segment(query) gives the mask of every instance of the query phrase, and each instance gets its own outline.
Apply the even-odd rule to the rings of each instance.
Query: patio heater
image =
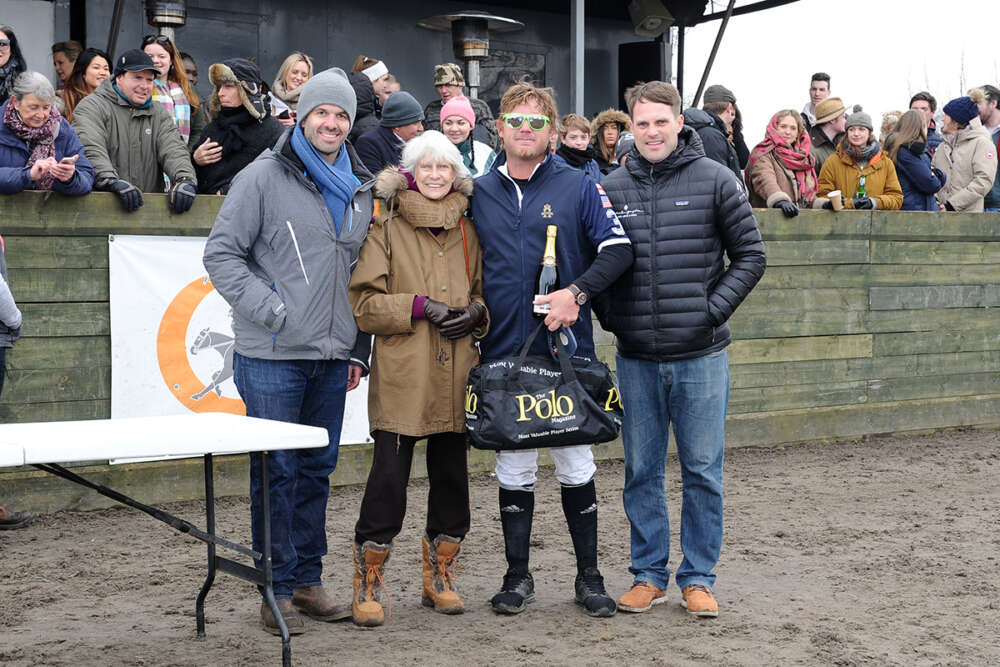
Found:
[[[451,32],[455,57],[465,62],[467,74],[466,79],[470,98],[478,98],[480,85],[480,62],[489,56],[489,38],[491,33],[509,32],[524,29],[524,24],[519,21],[479,11],[463,11],[455,13],[438,15],[419,20],[416,25],[424,28],[444,32]]]

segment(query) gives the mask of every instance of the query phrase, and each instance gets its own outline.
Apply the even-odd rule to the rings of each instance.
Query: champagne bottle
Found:
[[[546,295],[557,290],[559,285],[558,269],[556,259],[556,238],[558,227],[554,225],[548,225],[546,231],[546,242],[542,260],[537,276],[535,297]],[[550,304],[537,304],[533,306],[534,315],[546,315],[550,310]]]

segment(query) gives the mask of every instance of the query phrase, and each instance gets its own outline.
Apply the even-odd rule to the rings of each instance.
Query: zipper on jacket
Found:
[[[298,242],[294,230],[290,221],[286,220],[286,225],[290,233],[299,263],[307,286],[310,284]]]
[[[514,189],[517,196],[517,214],[515,220],[515,227],[518,231],[519,248],[521,275],[521,282],[522,286],[526,282],[525,265],[525,252],[523,216],[523,193],[515,180],[504,170],[498,168],[498,172],[509,180]],[[528,333],[526,322],[522,313],[523,308],[518,308],[518,318],[522,329],[521,340],[526,340]],[[538,167],[536,167],[529,179],[533,176]]]
[[[653,339],[654,350],[658,349],[656,336],[659,329],[658,320],[658,302],[656,292],[658,281],[657,271],[656,230],[655,218],[656,212],[656,192],[654,172],[655,165],[650,165],[650,210],[648,218],[649,222],[650,248],[649,260],[650,264],[650,293],[651,309],[653,317]]]

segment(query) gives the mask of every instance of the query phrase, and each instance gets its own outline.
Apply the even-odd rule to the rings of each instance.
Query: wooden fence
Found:
[[[1000,427],[1000,215],[881,212],[804,212],[788,221],[775,210],[757,211],[769,258],[766,276],[731,321],[731,390],[727,436],[728,446],[768,445],[967,426]],[[108,297],[108,234],[207,235],[223,198],[199,197],[190,213],[171,215],[162,195],[146,195],[146,205],[135,214],[124,214],[115,196],[99,192],[78,200],[49,193],[26,193],[0,198],[0,231],[5,237],[11,286],[24,314],[24,336],[8,355],[8,376],[0,403],[0,422],[14,422],[104,418],[110,417],[111,360]],[[132,489],[139,497],[156,503],[199,497],[201,480],[190,461],[109,466],[100,461],[84,468],[89,476]],[[0,469],[0,503],[46,511],[103,506],[104,499],[30,469]],[[369,445],[344,445],[334,484],[364,482],[370,460]],[[220,463],[219,493],[246,493],[246,457],[231,457]],[[614,366],[613,336],[598,332],[599,355]],[[492,455],[475,451],[469,463],[477,471],[491,468]],[[601,458],[621,456],[620,443],[599,447]],[[422,457],[418,456],[414,475],[423,474]]]

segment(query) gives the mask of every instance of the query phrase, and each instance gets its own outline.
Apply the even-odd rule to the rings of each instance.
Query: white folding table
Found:
[[[281,629],[283,665],[291,665],[290,637],[273,595],[269,493],[268,450],[318,448],[328,444],[328,433],[324,428],[218,413],[204,413],[173,416],[81,421],[13,424],[0,425],[0,466],[30,465],[91,489],[103,495],[142,511],[167,524],[206,543],[208,555],[208,573],[196,601],[197,636],[205,635],[204,601],[219,570],[261,586]],[[63,467],[62,463],[98,460],[161,457],[165,456],[202,456],[204,460],[206,525],[204,532],[187,521],[84,478]],[[261,451],[263,535],[263,554],[215,535],[213,455]],[[261,562],[261,569],[216,555],[216,547],[224,547]]]

